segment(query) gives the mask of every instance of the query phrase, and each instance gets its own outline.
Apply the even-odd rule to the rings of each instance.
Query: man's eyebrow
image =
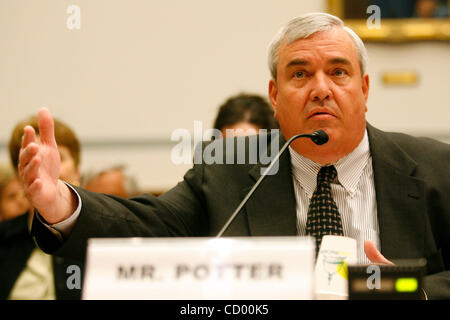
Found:
[[[348,59],[340,57],[335,57],[337,58],[333,58],[329,60],[329,63],[332,64],[338,64],[351,65],[351,63]]]
[[[351,62],[347,59],[342,57],[336,57],[328,60],[328,63],[333,64],[342,64],[351,66]],[[310,64],[310,62],[306,60],[302,59],[294,59],[296,60],[292,60],[287,64],[287,68],[295,66],[305,66]]]
[[[309,61],[301,59],[294,59],[296,60],[291,60],[287,65],[286,67],[288,68],[294,66],[302,66],[309,65],[310,63]]]

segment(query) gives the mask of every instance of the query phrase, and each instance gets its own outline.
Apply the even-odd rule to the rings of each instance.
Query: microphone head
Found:
[[[314,143],[318,145],[322,145],[328,142],[329,138],[328,134],[323,130],[317,130],[311,134],[311,139]]]

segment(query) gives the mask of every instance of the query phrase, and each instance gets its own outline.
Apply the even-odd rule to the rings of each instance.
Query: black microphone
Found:
[[[318,145],[322,145],[328,142],[329,138],[328,134],[322,130],[317,130],[311,134],[299,134],[292,137],[285,143],[274,159],[269,166],[261,176],[236,209],[220,231],[215,237],[221,237],[238,214],[251,196],[258,187],[264,178],[281,156],[290,144],[295,140],[299,138],[310,138],[314,143]]]
[[[303,136],[304,137],[309,137],[314,143],[318,145],[322,145],[328,142],[329,138],[328,134],[323,130],[318,130],[309,135],[297,135],[292,138],[288,141],[289,143],[298,138]]]

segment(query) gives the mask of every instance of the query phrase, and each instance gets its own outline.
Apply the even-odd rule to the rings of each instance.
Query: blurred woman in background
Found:
[[[7,165],[0,165],[0,221],[7,220],[14,218],[27,212],[30,208],[29,203],[24,194],[23,189],[20,182],[15,173],[12,167]]]
[[[269,130],[279,128],[278,122],[274,117],[273,109],[264,97],[257,95],[241,93],[241,94],[231,97],[227,100],[220,107],[214,124],[214,128],[220,130],[224,138],[232,136],[236,136],[253,134],[257,134],[260,129],[265,129]]]

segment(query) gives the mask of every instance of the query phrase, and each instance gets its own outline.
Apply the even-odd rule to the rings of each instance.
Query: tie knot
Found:
[[[318,178],[318,184],[322,183],[320,182],[324,182],[331,183],[336,178],[337,174],[337,172],[334,166],[333,165],[331,166],[326,166],[321,168],[318,174],[317,180]]]

